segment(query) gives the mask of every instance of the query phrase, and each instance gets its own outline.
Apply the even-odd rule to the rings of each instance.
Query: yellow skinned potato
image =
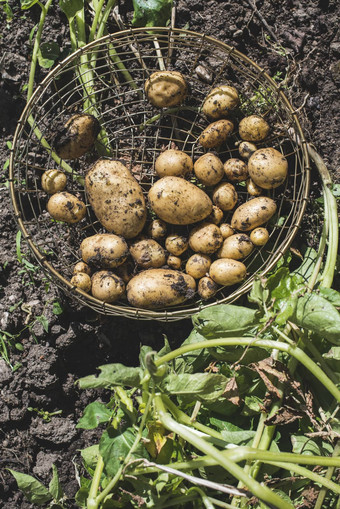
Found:
[[[84,262],[80,261],[82,262],[79,262],[75,265],[73,270],[73,274],[82,273],[84,273],[88,275],[91,275],[91,270],[89,266]]]
[[[248,178],[249,174],[248,173],[248,169],[246,163],[236,158],[231,158],[224,163],[224,172],[228,180],[232,182],[240,182],[244,181]]]
[[[145,269],[153,267],[154,268],[158,268],[165,264],[166,260],[166,256],[165,251],[160,244],[156,241],[152,239],[144,239],[134,242],[130,247],[130,253],[133,258],[137,264],[141,267]]]
[[[74,275],[71,279],[71,284],[87,293],[89,293],[91,289],[91,279],[89,275],[85,273],[81,272],[75,274]]]
[[[118,300],[124,295],[125,289],[125,284],[123,280],[111,271],[105,271],[96,272],[92,277],[92,296],[104,302],[108,303],[112,303]]]
[[[229,211],[233,209],[237,203],[238,197],[235,187],[231,184],[226,182],[222,182],[214,189],[212,197],[214,204],[224,211]]]
[[[208,149],[215,148],[219,146],[226,141],[232,132],[234,128],[233,122],[223,119],[215,122],[209,125],[201,134],[199,138],[199,142],[204,148]]]
[[[72,194],[67,192],[59,192],[52,195],[47,204],[47,210],[52,217],[56,220],[65,222],[71,224],[77,223],[83,219],[86,213],[86,208],[85,203]]]
[[[166,238],[165,243],[165,247],[169,253],[173,254],[171,255],[179,256],[185,252],[188,248],[188,238],[184,236],[176,234],[171,234]]]
[[[240,156],[244,158],[249,159],[249,158],[257,149],[256,145],[252,143],[247,141],[244,141],[240,143],[238,148]]]
[[[176,270],[180,270],[182,263],[182,261],[180,257],[170,254],[167,259],[167,264],[169,267],[170,268]]]
[[[100,125],[97,119],[93,116],[89,114],[75,114],[66,123],[63,129],[56,136],[53,144],[57,155],[63,159],[67,160],[71,160],[79,158],[91,149],[100,131]]]
[[[80,245],[80,250],[81,256],[84,262],[90,265],[102,268],[115,268],[124,263],[129,253],[128,246],[125,240],[121,237],[114,234],[95,234],[95,235],[85,238]]]
[[[209,271],[211,263],[211,259],[208,255],[201,253],[196,253],[190,257],[187,261],[185,268],[186,273],[193,277],[195,279],[199,279],[206,275]]]
[[[203,113],[210,118],[215,120],[227,117],[230,112],[239,104],[239,97],[236,88],[228,85],[220,85],[212,90],[208,95],[205,100],[202,109]]]
[[[286,179],[288,172],[288,163],[286,158],[282,154],[282,153],[273,148],[264,148],[256,151],[250,158],[248,162],[248,168],[250,177],[255,183],[257,185],[265,189],[273,189],[283,184]]]
[[[154,219],[150,224],[148,228],[148,232],[149,236],[155,240],[159,240],[163,238],[166,235],[167,227],[165,222],[160,220],[161,219]]]
[[[107,231],[123,236],[128,239],[135,237],[140,233],[144,226],[146,221],[146,208],[145,201],[142,190],[139,184],[126,167],[121,162],[108,159],[99,159],[86,174],[85,181],[85,186],[86,192],[93,210],[100,223],[105,227]]]
[[[212,212],[212,202],[206,193],[193,184],[179,177],[163,177],[152,186],[148,194],[150,206],[159,218],[167,223],[179,225],[186,225],[198,222],[206,218]]]
[[[240,282],[245,279],[246,275],[246,267],[241,261],[225,258],[220,258],[222,259],[215,260],[212,264],[209,271],[209,275],[213,280],[217,284],[225,286],[230,286]]]
[[[211,214],[207,217],[206,221],[211,222],[217,225],[219,225],[223,219],[224,214],[223,212],[218,206],[214,205]]]
[[[223,223],[219,225],[220,230],[222,234],[223,239],[225,239],[229,237],[235,233],[235,231],[231,226],[231,225],[227,223]]]
[[[145,82],[145,89],[148,100],[155,106],[159,108],[170,107],[180,104],[185,98],[187,94],[187,85],[185,80],[181,73],[176,71],[159,71],[152,74]]]
[[[242,259],[249,255],[252,251],[254,247],[248,235],[241,233],[243,234],[235,234],[230,236],[224,240],[222,247],[218,250],[217,255],[220,258],[228,258],[236,260]]]
[[[268,124],[261,116],[257,115],[251,115],[242,119],[239,124],[239,134],[242,139],[246,141],[255,142],[264,140],[267,136],[269,132],[270,128]]]
[[[221,246],[223,242],[223,238],[220,230],[218,226],[212,223],[203,223],[198,225],[192,229],[189,235],[189,245],[192,250],[198,253],[211,254],[217,251]]]
[[[237,208],[234,213],[231,221],[231,225],[235,230],[244,231],[249,231],[266,223],[275,214],[277,207],[275,201],[270,198],[261,196],[261,197],[254,198],[244,203]]]
[[[252,196],[259,196],[263,193],[263,189],[257,185],[255,183],[250,177],[246,182],[246,186],[248,194]]]
[[[211,298],[215,295],[219,288],[219,285],[212,280],[209,276],[203,276],[199,281],[197,290],[199,295],[203,300],[207,300]]]
[[[189,155],[182,151],[173,149],[168,149],[160,154],[157,158],[155,162],[155,171],[159,177],[170,176],[184,176],[192,172],[193,168],[193,162]]]
[[[118,266],[115,270],[116,274],[123,280],[125,284],[133,277],[134,273],[135,265],[133,261],[131,260],[127,260],[122,264]]]
[[[194,296],[196,288],[195,280],[190,276],[181,272],[170,269],[150,269],[140,273],[130,280],[127,286],[127,299],[131,305],[138,308],[153,309],[157,309],[177,305],[182,303]]]
[[[67,182],[67,178],[64,172],[56,169],[49,169],[44,172],[41,179],[41,184],[44,191],[49,194],[52,194],[63,191],[65,189]]]
[[[256,228],[251,232],[250,237],[251,242],[256,246],[259,247],[263,246],[268,242],[269,238],[269,233],[267,229],[262,227],[258,227],[260,228]]]
[[[217,156],[211,153],[206,153],[199,158],[194,164],[194,172],[196,176],[200,182],[207,186],[211,186],[215,185],[221,181],[224,175],[223,163]]]

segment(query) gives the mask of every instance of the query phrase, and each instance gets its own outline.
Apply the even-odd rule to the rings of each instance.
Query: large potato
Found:
[[[129,253],[128,245],[123,238],[114,234],[95,234],[95,235],[85,238],[80,245],[80,250],[81,256],[84,262],[90,265],[101,268],[114,268],[124,263]]]
[[[286,179],[288,172],[288,163],[286,158],[282,154],[282,153],[273,148],[263,148],[256,151],[250,158],[248,162],[248,169],[251,179],[260,187],[266,189],[272,189],[281,185]]]
[[[220,119],[228,116],[230,112],[239,104],[239,99],[238,92],[235,87],[227,85],[221,85],[211,90],[211,91],[206,98],[203,105],[202,110],[204,114],[213,119]]]
[[[233,209],[237,203],[238,197],[235,187],[231,183],[225,182],[221,182],[213,191],[212,199],[214,204],[224,211],[229,211]]]
[[[223,237],[221,232],[218,226],[212,223],[203,223],[198,225],[192,229],[189,235],[189,246],[194,252],[207,254],[211,254],[217,251],[221,246],[223,242]]]
[[[159,177],[170,176],[184,176],[192,172],[193,168],[193,162],[189,155],[182,151],[173,149],[168,149],[161,153],[157,158],[155,162],[155,171]]]
[[[256,115],[252,115],[242,119],[239,124],[239,134],[242,139],[246,141],[255,142],[264,140],[267,136],[270,129],[268,123],[260,116]]]
[[[49,169],[44,172],[41,178],[41,183],[43,190],[49,194],[52,194],[63,191],[65,189],[67,182],[67,178],[64,172],[60,170],[54,169]]]
[[[127,286],[127,299],[131,305],[138,308],[157,309],[180,304],[193,297],[196,289],[196,284],[194,278],[184,273],[169,269],[150,269],[140,273],[131,279]]]
[[[212,202],[206,193],[193,184],[179,177],[163,177],[152,186],[148,194],[149,202],[151,207],[158,217],[167,223],[181,225],[188,225],[205,219],[212,211]]]
[[[181,73],[176,71],[159,71],[152,74],[145,82],[145,89],[148,100],[155,106],[161,108],[174,106],[180,104],[185,98],[187,94],[187,85],[185,80]]]
[[[58,221],[62,221],[71,224],[76,223],[83,219],[86,213],[86,208],[85,203],[72,194],[67,192],[59,192],[52,195],[47,204],[47,210],[52,217],[53,218]]]
[[[130,246],[130,253],[133,258],[137,264],[141,267],[145,269],[153,267],[154,268],[158,268],[165,265],[166,260],[166,256],[165,251],[161,245],[155,240],[151,239],[143,239],[135,242]]]
[[[201,134],[199,138],[199,142],[203,147],[208,149],[215,148],[219,146],[226,141],[226,140],[232,132],[234,128],[233,122],[223,119],[215,122],[209,125]]]
[[[238,260],[242,259],[249,255],[252,251],[254,247],[252,242],[248,235],[243,233],[232,235],[225,239],[222,246],[218,251],[217,256],[220,258],[228,258]]]
[[[246,277],[246,266],[241,262],[236,260],[225,258],[221,258],[213,262],[210,267],[209,275],[214,282],[221,285],[226,286],[230,286],[240,282]]]
[[[250,200],[244,203],[237,208],[234,213],[231,222],[232,229],[233,228],[240,231],[249,231],[267,222],[275,214],[277,207],[275,201],[270,198],[261,196]]]
[[[123,236],[128,239],[135,237],[140,233],[144,226],[146,219],[146,208],[145,201],[142,190],[139,184],[129,171],[121,162],[108,159],[99,159],[87,173],[85,179],[85,188],[91,205],[96,216],[101,224],[110,232]]]
[[[90,150],[94,143],[100,131],[100,125],[97,119],[93,116],[89,114],[75,114],[67,121],[64,127],[56,136],[53,145],[56,152],[62,159],[72,160],[80,157]]]
[[[125,289],[125,284],[123,280],[111,271],[100,271],[95,273],[92,277],[92,296],[102,301],[107,303],[111,303],[116,301],[124,295]]]
[[[194,172],[196,176],[200,181],[202,183],[207,186],[211,186],[215,185],[221,181],[224,175],[223,163],[217,156],[211,153],[206,153],[199,158],[194,164]]]

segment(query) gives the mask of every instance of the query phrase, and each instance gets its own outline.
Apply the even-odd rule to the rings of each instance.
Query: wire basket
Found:
[[[85,46],[57,65],[39,85],[22,114],[15,133],[10,162],[10,188],[14,210],[20,229],[35,257],[46,273],[68,295],[100,313],[140,319],[173,320],[187,318],[205,307],[234,301],[250,289],[256,273],[263,275],[270,271],[289,247],[300,225],[308,197],[309,183],[309,162],[305,140],[296,112],[278,85],[254,62],[230,46],[205,35],[179,29],[157,28],[151,33],[145,29],[127,30],[106,36]],[[213,299],[204,302],[198,296],[179,306],[162,310],[149,310],[132,308],[125,299],[113,304],[104,303],[76,288],[70,282],[74,265],[80,260],[79,245],[85,237],[104,231],[89,205],[82,183],[82,178],[88,169],[103,153],[123,161],[140,183],[146,195],[155,179],[154,162],[161,151],[175,145],[196,159],[205,152],[198,142],[199,133],[210,123],[200,110],[208,91],[220,84],[231,84],[238,89],[241,99],[240,107],[230,118],[237,124],[242,117],[252,114],[260,114],[266,118],[271,127],[271,135],[258,148],[268,146],[280,150],[289,161],[289,176],[285,184],[266,193],[277,201],[278,212],[270,227],[270,240],[266,245],[245,259],[248,278],[237,287],[221,287]],[[92,151],[79,159],[69,163],[58,159],[50,147],[50,139],[56,127],[63,125],[70,115],[78,112],[93,113],[107,133],[104,144],[99,142]],[[87,205],[86,217],[75,226],[53,221],[45,209],[48,197],[41,187],[41,173],[48,168],[59,168],[69,172],[67,190],[81,198]],[[166,109],[155,109],[145,98],[144,84],[150,74],[161,69],[181,71],[190,87],[189,94],[181,107]],[[219,150],[219,156],[223,161],[231,157],[239,157],[237,144],[240,140],[236,131]],[[238,185],[238,194],[241,202],[247,199],[246,187]]]

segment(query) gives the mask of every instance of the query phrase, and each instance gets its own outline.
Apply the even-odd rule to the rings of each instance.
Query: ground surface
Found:
[[[76,423],[87,403],[93,400],[93,393],[81,392],[73,385],[77,378],[94,372],[97,366],[109,362],[135,363],[141,342],[158,348],[165,333],[172,344],[178,344],[187,336],[191,326],[190,320],[175,324],[139,323],[121,318],[105,318],[71,304],[52,286],[46,291],[41,271],[34,267],[29,276],[19,262],[16,250],[17,226],[12,213],[4,170],[0,182],[0,254],[0,330],[5,331],[13,344],[20,343],[24,351],[11,350],[11,364],[19,368],[13,372],[4,360],[0,360],[0,442],[2,446],[0,465],[34,475],[43,482],[48,482],[52,462],[58,467],[64,489],[71,498],[76,491],[75,464],[79,463],[78,450],[92,443],[93,433],[76,430]],[[296,108],[302,106],[302,117],[307,139],[311,140],[326,162],[336,182],[340,181],[339,165],[340,159],[339,136],[340,34],[338,25],[339,9],[337,0],[304,1],[292,0],[258,0],[257,8],[270,28],[272,35],[246,0],[233,0],[181,1],[177,5],[176,26],[206,33],[230,44],[251,57],[273,75],[278,71],[289,77],[288,85]],[[39,17],[39,7],[24,12],[17,8],[17,2],[10,2],[15,18],[9,23],[3,14],[0,24],[0,137],[0,168],[4,166],[9,154],[6,144],[13,136],[17,121],[25,104],[23,86],[27,83],[31,53],[30,34]],[[49,15],[43,35],[43,41],[56,41],[65,53],[70,47],[66,21],[60,10],[55,6]],[[0,474],[0,507],[11,509],[34,507],[24,501],[12,478],[4,468]],[[53,412],[62,411],[46,423],[36,410],[29,411],[28,407]],[[125,1],[120,7],[127,24],[131,18],[132,5]],[[310,203],[304,228],[312,224],[315,211]],[[313,196],[318,196],[320,185],[314,173],[312,185]],[[54,314],[56,300],[65,308],[62,314]],[[288,60],[282,54],[273,35],[288,54]],[[27,254],[27,247],[22,245],[22,252]],[[44,328],[48,319],[48,333]]]

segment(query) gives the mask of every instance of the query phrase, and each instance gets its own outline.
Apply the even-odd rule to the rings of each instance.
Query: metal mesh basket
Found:
[[[82,48],[56,66],[37,88],[19,120],[14,139],[10,163],[10,186],[15,215],[21,230],[37,260],[49,277],[71,297],[101,313],[140,319],[172,320],[186,318],[204,307],[235,300],[250,289],[255,275],[270,271],[290,245],[300,225],[307,201],[309,185],[309,163],[305,139],[296,113],[279,86],[254,62],[230,46],[205,35],[179,29],[157,28],[152,34],[144,29],[127,30],[104,37]],[[270,227],[270,241],[246,259],[247,278],[240,286],[221,288],[212,300],[204,302],[198,296],[178,307],[161,310],[145,310],[132,308],[126,300],[113,304],[104,303],[74,287],[70,282],[74,265],[80,260],[79,247],[84,237],[104,231],[88,204],[81,177],[103,151],[125,162],[147,193],[155,178],[153,167],[155,159],[164,148],[175,145],[196,159],[205,152],[197,141],[201,131],[210,123],[200,111],[204,100],[210,90],[218,84],[231,84],[239,90],[242,105],[233,115],[235,124],[244,116],[257,113],[265,117],[271,125],[271,135],[257,147],[269,146],[280,150],[289,161],[289,176],[285,184],[267,194],[276,200],[278,212]],[[68,164],[58,159],[51,151],[49,141],[56,126],[64,124],[72,113],[87,112],[96,115],[106,132],[105,147],[101,143],[90,153]],[[87,217],[74,226],[53,221],[46,211],[47,195],[41,188],[41,174],[47,168],[61,168],[69,172],[67,190],[82,198],[87,205]],[[189,83],[190,93],[181,107],[160,110],[153,107],[145,98],[144,83],[151,73],[163,68],[181,72]],[[238,157],[237,142],[239,138],[236,131],[220,150],[219,156],[223,161],[231,157]],[[240,202],[247,199],[246,187],[237,185]]]

